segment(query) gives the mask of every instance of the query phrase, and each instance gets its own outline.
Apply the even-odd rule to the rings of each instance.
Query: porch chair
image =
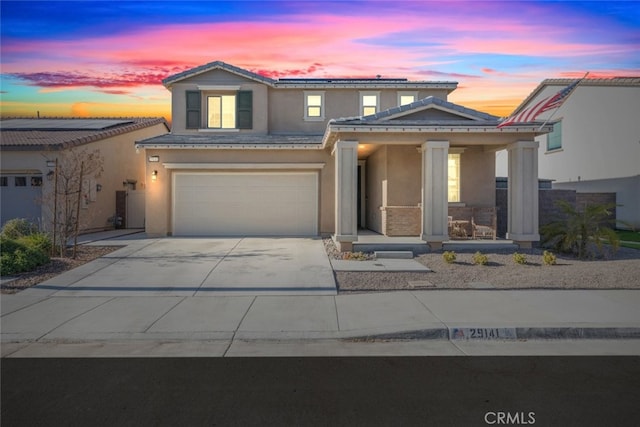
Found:
[[[497,221],[496,208],[474,208],[474,213],[471,219],[472,229],[472,237],[474,240],[484,238],[490,238],[496,241]],[[476,218],[480,223],[479,225],[476,221]]]

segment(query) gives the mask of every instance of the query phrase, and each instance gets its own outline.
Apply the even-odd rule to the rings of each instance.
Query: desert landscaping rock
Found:
[[[542,258],[543,249],[534,249],[524,252],[528,262],[523,265],[516,264],[513,259],[513,251],[484,252],[489,258],[488,266],[473,265],[472,253],[458,253],[456,262],[449,264],[444,261],[441,252],[427,253],[414,259],[432,270],[431,272],[335,272],[339,293],[388,291],[393,290],[448,289],[640,289],[640,251],[622,247],[614,254],[605,259],[587,260],[580,260],[570,256],[558,255],[557,264],[552,266],[544,265]],[[339,252],[331,247],[331,243],[325,243],[330,257],[340,258]]]

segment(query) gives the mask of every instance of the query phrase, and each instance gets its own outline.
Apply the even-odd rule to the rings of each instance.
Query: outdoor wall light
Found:
[[[52,180],[55,174],[54,171],[49,171],[46,176],[49,181]]]
[[[154,170],[152,173],[152,180],[154,183],[157,179],[157,174],[158,174],[157,170]]]
[[[99,192],[102,190],[102,185],[100,184],[96,184],[96,191]]]
[[[157,155],[153,155],[155,156],[149,156],[148,159],[149,162],[159,162],[159,156]]]

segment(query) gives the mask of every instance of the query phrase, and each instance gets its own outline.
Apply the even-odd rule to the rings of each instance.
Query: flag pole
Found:
[[[544,126],[550,121],[551,121],[557,112],[561,107],[562,105],[552,111],[554,112],[549,116],[549,118],[545,120],[543,124],[539,127],[538,131],[541,131]],[[583,80],[588,76],[589,72],[586,72],[585,74],[576,85],[569,95],[570,96],[571,94],[580,83]]]

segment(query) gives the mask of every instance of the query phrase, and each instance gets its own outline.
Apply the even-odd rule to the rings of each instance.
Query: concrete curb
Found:
[[[454,341],[463,340],[476,341],[481,340],[485,341],[494,340],[553,340],[576,339],[640,339],[640,328],[630,327],[516,327],[512,328],[506,327],[478,327],[477,329],[489,330],[494,329],[505,329],[512,330],[513,334],[509,336],[493,337],[480,337],[476,338],[466,337],[456,337],[455,330],[471,328],[450,327],[422,329],[374,334],[357,335],[341,338],[345,340],[357,341],[432,340],[447,340]]]

